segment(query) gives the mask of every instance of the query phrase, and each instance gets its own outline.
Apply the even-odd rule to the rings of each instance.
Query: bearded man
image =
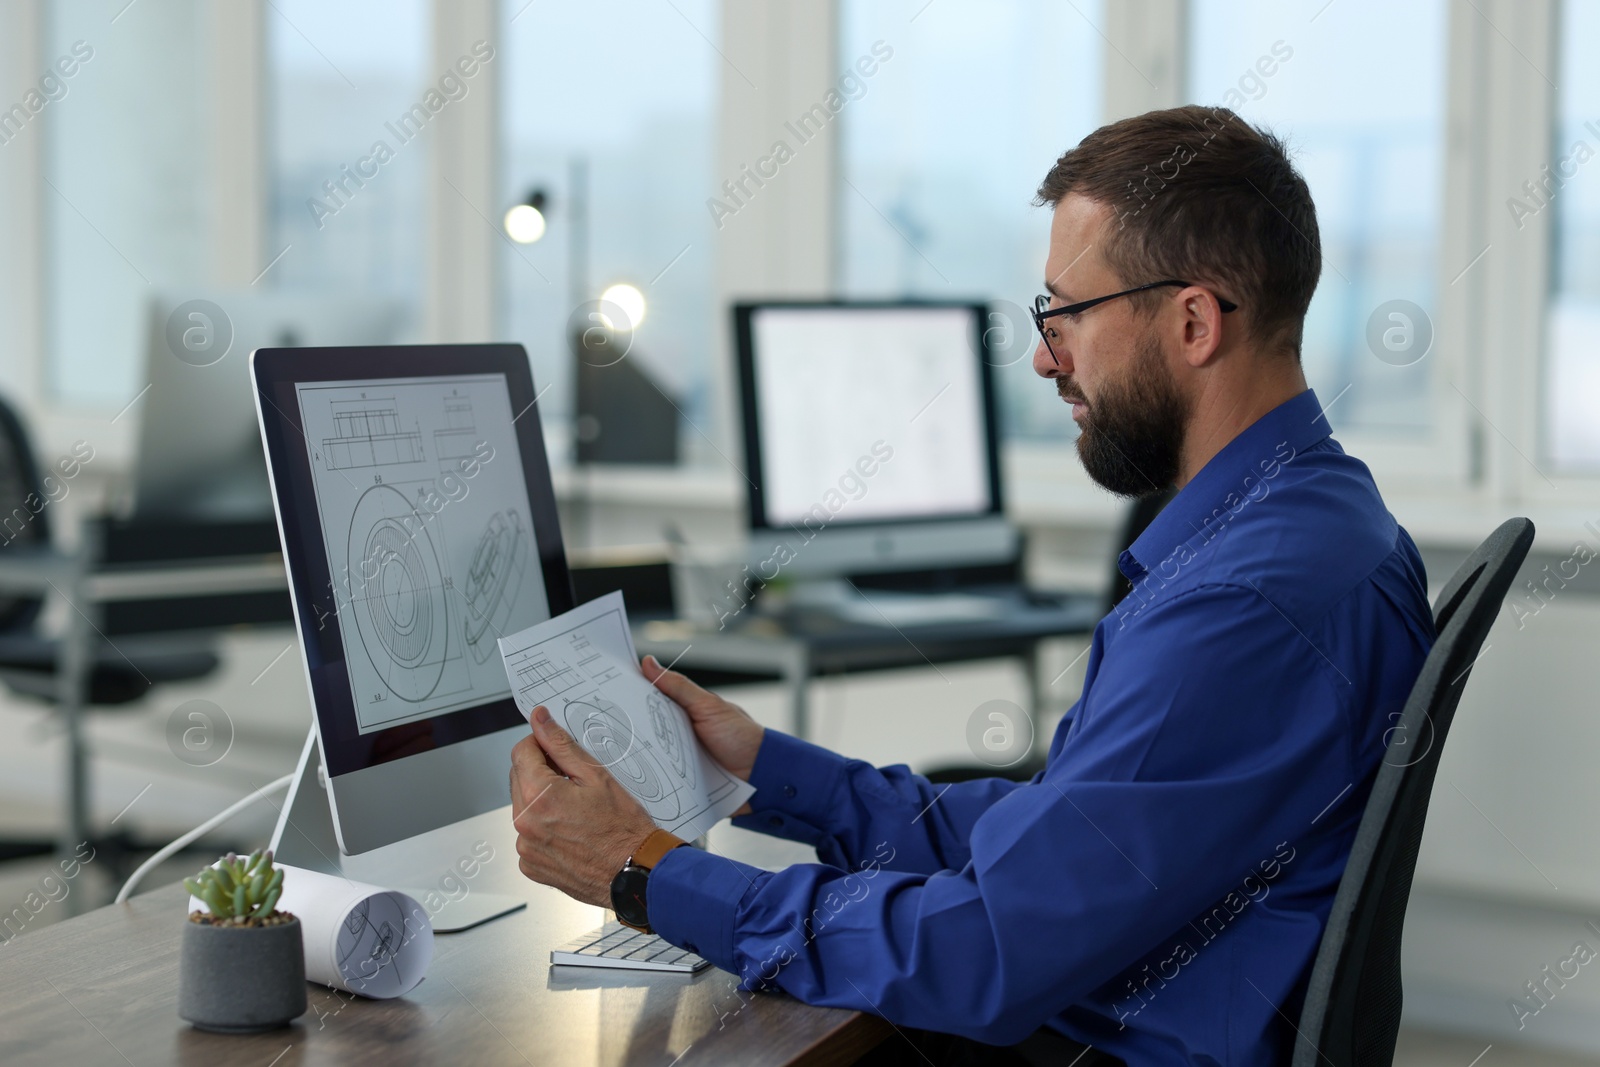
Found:
[[[739,824],[815,846],[822,862],[768,872],[665,839],[634,800],[543,713],[514,755],[513,789],[523,873],[591,903],[608,904],[611,880],[628,859],[650,869],[640,903],[656,933],[761,987],[777,987],[806,1002],[877,1013],[896,1025],[877,1062],[1267,1065],[1287,1062],[1308,975],[1391,725],[1435,639],[1420,554],[1387,510],[1366,467],[1339,447],[1299,362],[1304,319],[1321,271],[1319,232],[1311,193],[1277,139],[1224,110],[1190,107],[1149,113],[1105,126],[1059,158],[1038,191],[1053,212],[1034,366],[1072,407],[1078,458],[1095,482],[1125,497],[1178,491],[1118,562],[1134,589],[1095,629],[1082,696],[1055,733],[1044,770],[1026,783],[991,778],[938,788],[901,765],[878,769],[762,727],[740,709],[647,658],[644,674],[686,708],[709,754],[757,788]]]

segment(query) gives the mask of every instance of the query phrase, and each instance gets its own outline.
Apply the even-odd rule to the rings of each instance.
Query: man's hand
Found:
[[[702,688],[681,674],[663,668],[653,656],[647,656],[640,662],[644,677],[686,710],[698,739],[715,760],[741,780],[749,780],[766,729],[741,708]],[[747,804],[740,814],[748,810]]]
[[[601,765],[552,720],[545,706],[534,709],[532,734],[516,744],[512,752],[511,793],[520,869],[528,879],[555,887],[581,902],[610,907],[610,883],[636,849],[657,827],[640,803]]]

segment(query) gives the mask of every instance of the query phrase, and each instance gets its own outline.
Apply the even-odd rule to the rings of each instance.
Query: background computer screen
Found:
[[[760,512],[754,525],[776,527],[800,523],[822,503],[832,524],[983,515],[997,508],[991,461],[991,405],[981,351],[979,306],[768,305],[748,308],[748,328],[741,326],[742,370],[745,375],[746,427]]]
[[[511,690],[495,642],[551,615],[529,512],[529,497],[505,375],[465,375],[404,379],[297,383],[296,390],[315,495],[317,520],[327,557],[358,733],[362,735],[505,698]]]
[[[206,292],[201,300],[191,291],[153,295],[148,306],[146,373],[150,391],[133,411],[139,419],[137,461],[134,474],[136,514],[142,519],[272,519],[272,503],[249,384],[248,362],[251,350],[266,347],[386,344],[392,342],[405,318],[403,304],[394,300],[286,292],[219,290]],[[186,347],[189,335],[197,333],[215,346],[193,351]]]

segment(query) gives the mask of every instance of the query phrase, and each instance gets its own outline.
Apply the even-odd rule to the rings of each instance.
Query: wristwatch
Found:
[[[610,886],[611,905],[619,921],[628,926],[646,933],[654,933],[648,919],[647,884],[650,872],[670,850],[688,843],[668,832],[658,829],[651,833],[636,849],[613,879]]]

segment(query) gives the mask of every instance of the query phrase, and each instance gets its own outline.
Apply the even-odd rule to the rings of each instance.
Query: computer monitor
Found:
[[[496,640],[574,606],[528,357],[519,344],[261,349],[251,355],[254,392],[339,850],[356,855],[505,806],[510,749],[528,728],[513,702]]]
[[[271,520],[272,508],[262,452],[250,398],[248,356],[254,349],[322,345],[373,345],[393,342],[404,318],[403,307],[394,300],[234,290],[158,294],[147,305],[146,391],[135,413],[140,420],[134,486],[134,516],[139,519],[228,520]]]
[[[991,363],[986,357],[985,306],[980,303],[766,302],[734,306],[745,446],[752,573],[769,580],[778,572],[797,577],[835,576],[1011,562],[1019,549],[1016,531],[1004,518]]]

